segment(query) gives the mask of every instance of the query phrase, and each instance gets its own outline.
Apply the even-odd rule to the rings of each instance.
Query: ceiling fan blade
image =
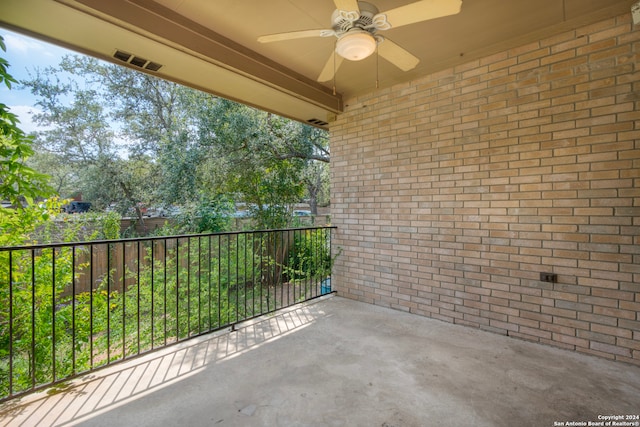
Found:
[[[378,15],[386,15],[386,18],[392,29],[398,27],[445,16],[453,15],[459,13],[461,9],[462,0],[422,0],[381,13]]]
[[[378,44],[378,54],[405,72],[416,67],[420,60],[403,48],[388,39],[385,38],[385,40]]]
[[[339,10],[346,11],[355,11],[359,13],[360,13],[360,11],[357,0],[334,0],[334,4],[335,4],[337,9]]]
[[[330,80],[334,77],[335,73],[343,62],[344,58],[337,54],[332,53],[325,65],[322,71],[317,79],[318,82],[325,82]],[[333,64],[335,60],[335,65]]]
[[[272,34],[270,35],[264,35],[257,38],[258,42],[263,43],[267,43],[286,40],[298,39],[302,38],[321,37],[325,37],[336,34],[333,30],[319,29],[312,30],[308,30],[289,32]]]

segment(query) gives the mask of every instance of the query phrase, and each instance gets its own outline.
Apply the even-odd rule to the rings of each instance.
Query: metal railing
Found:
[[[307,228],[68,243],[0,248],[0,402],[193,337],[232,326],[239,322],[329,293],[332,260],[331,227]]]

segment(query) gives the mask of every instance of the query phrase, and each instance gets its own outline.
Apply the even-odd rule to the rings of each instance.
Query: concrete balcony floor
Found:
[[[208,335],[97,372],[77,380],[63,392],[55,394],[39,393],[5,404],[0,410],[0,425],[40,426],[57,425],[106,426],[522,426],[552,426],[573,421],[600,422],[599,416],[640,415],[640,368],[493,334],[331,296],[240,325],[236,331]]]

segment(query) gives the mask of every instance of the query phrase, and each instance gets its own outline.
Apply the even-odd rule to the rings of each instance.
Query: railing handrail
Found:
[[[205,233],[199,233],[163,236],[152,236],[131,238],[115,239],[93,240],[74,242],[43,243],[28,245],[6,246],[0,246],[0,252],[16,250],[32,250],[53,248],[79,246],[135,242],[148,241],[169,240],[190,238],[216,236],[262,233],[267,233],[291,231],[306,230],[329,229],[337,229],[337,226],[327,225],[322,226],[316,226],[296,227],[273,229],[247,230],[219,232]]]

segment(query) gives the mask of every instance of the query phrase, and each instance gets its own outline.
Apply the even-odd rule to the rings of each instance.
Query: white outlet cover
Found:
[[[631,6],[631,9],[632,17],[634,25],[636,25],[640,24],[640,1],[638,1]]]

